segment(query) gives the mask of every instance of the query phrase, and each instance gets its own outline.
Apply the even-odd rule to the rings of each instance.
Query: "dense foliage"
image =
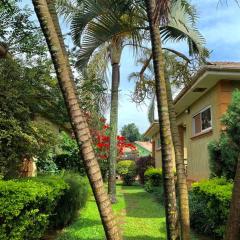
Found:
[[[83,180],[72,176],[71,183],[68,176],[66,180],[62,177],[52,176],[50,177],[43,177],[20,180],[0,181],[0,214],[1,218],[0,233],[0,238],[4,240],[26,240],[24,239],[33,240],[40,239],[43,235],[50,225],[54,227],[61,227],[70,222],[75,217],[78,210],[85,204],[87,192],[86,185],[88,184]],[[69,200],[71,204],[67,204]]]
[[[214,141],[209,144],[210,161],[210,165],[211,171],[212,176],[225,177],[228,179],[234,179],[236,170],[237,160],[240,153],[239,146],[240,142],[239,138],[240,130],[240,108],[239,104],[240,100],[240,90],[235,90],[232,95],[232,101],[222,119],[222,123],[225,125],[226,131],[222,133],[220,138],[218,141]]]
[[[140,140],[141,136],[141,135],[138,128],[137,127],[134,123],[129,123],[131,124],[124,125],[121,130],[121,135],[125,137],[128,141],[133,143],[134,142]]]
[[[155,168],[151,167],[147,169],[144,174],[145,184],[145,189],[150,192],[152,192],[155,186],[156,187],[160,187],[162,184],[162,169],[160,168]]]
[[[85,171],[81,153],[79,153],[79,149],[75,140],[76,139],[71,138],[69,135],[64,132],[62,132],[59,137],[59,143],[56,155],[53,158],[54,162],[56,165],[58,170],[68,170],[80,173],[81,175],[85,175]]]
[[[132,185],[135,180],[136,174],[136,165],[134,161],[130,160],[124,160],[117,163],[117,173],[121,176],[124,185]]]
[[[20,57],[22,58],[24,54],[31,63],[31,58],[38,54],[42,55],[46,53],[46,47],[41,29],[36,25],[34,21],[32,21],[32,17],[33,11],[28,7],[21,8],[18,3],[14,0],[9,0],[7,1],[0,1],[0,46],[2,42],[2,44],[6,47],[10,54],[16,57]]]
[[[0,86],[1,90],[0,99],[0,123],[1,127],[0,134],[0,173],[6,177],[13,177],[17,175],[21,161],[24,157],[31,158],[34,156],[44,160],[48,154],[49,149],[56,144],[56,137],[49,125],[34,120],[37,114],[44,116],[49,119],[58,119],[58,121],[63,121],[66,117],[64,109],[61,110],[61,99],[59,90],[56,81],[50,77],[50,68],[48,63],[39,62],[39,66],[32,66],[24,67],[21,62],[4,59],[0,61]]]
[[[236,166],[237,164],[237,159],[239,154],[239,150],[235,145],[231,143],[231,138],[230,140],[226,133],[222,133],[219,140],[217,141],[215,140],[211,142],[208,146],[209,153],[210,157],[210,163],[211,177],[220,177],[222,176],[227,178],[228,179],[234,179]]]
[[[194,229],[201,233],[209,234],[213,237],[222,239],[224,234],[226,225],[227,217],[229,212],[230,204],[232,193],[233,184],[229,182],[224,178],[214,178],[207,181],[203,181],[198,183],[194,183],[190,192],[190,210],[191,224]]]
[[[145,171],[150,167],[154,167],[154,160],[152,156],[144,156],[146,157],[141,157],[136,160],[136,163],[137,173],[139,177],[140,183],[143,184],[144,184],[145,181],[144,176]]]
[[[89,185],[87,179],[82,177],[78,174],[69,173],[65,173],[63,177],[65,183],[70,187],[64,191],[64,193],[59,200],[57,205],[55,209],[54,210],[55,214],[52,214],[51,218],[50,219],[50,227],[55,229],[56,228],[61,228],[71,223],[75,220],[79,213],[79,209],[83,208],[85,206],[88,196],[89,189]]]

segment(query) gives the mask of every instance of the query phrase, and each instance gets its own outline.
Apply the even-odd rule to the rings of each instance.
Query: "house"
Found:
[[[134,151],[133,149],[129,147],[125,147],[123,151],[123,157],[122,155],[121,160],[125,159],[126,160],[135,160],[139,158],[140,157],[151,156],[152,154],[152,144],[151,142],[147,142],[135,141],[133,145],[137,148]]]
[[[42,124],[42,128],[43,126],[47,131],[51,131],[54,136],[58,137],[59,134],[63,131],[69,135],[70,137],[72,134],[72,132],[70,123],[60,124],[53,121],[41,115],[37,114],[35,114],[33,120],[36,123]],[[20,172],[20,176],[23,177],[29,177],[36,176],[37,174],[36,158],[34,157],[24,157],[22,160],[21,168]]]
[[[215,139],[219,139],[221,133],[224,129],[224,127],[221,123],[221,116],[225,113],[230,102],[232,93],[234,89],[240,88],[240,63],[226,62],[216,62],[205,66],[197,72],[190,84],[181,91],[174,100],[174,104],[177,118],[177,123],[183,149],[186,168],[188,179],[194,181],[208,178],[210,174],[209,164],[208,143]],[[155,115],[154,120],[148,130],[146,131],[145,136],[152,139],[153,156],[155,159],[155,164],[157,167],[161,167],[161,148],[159,130],[158,120]],[[175,160],[174,153],[174,147],[173,150],[173,157]]]
[[[138,152],[138,156],[140,157],[151,156],[152,154],[152,143],[150,142],[135,141],[134,145],[136,146]]]

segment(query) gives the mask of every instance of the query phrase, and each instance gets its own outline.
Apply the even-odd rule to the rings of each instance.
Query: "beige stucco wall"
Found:
[[[177,118],[177,124],[185,126],[184,141],[184,154],[187,159],[187,171],[189,179],[197,180],[207,178],[210,176],[209,161],[208,144],[213,140],[218,140],[220,136],[222,127],[221,124],[221,115],[225,112],[230,101],[233,89],[240,86],[240,83],[234,84],[229,81],[221,81],[215,86],[189,107],[189,113],[182,112]],[[208,106],[211,106],[212,114],[212,131],[201,135],[196,137],[193,136],[193,116]]]
[[[161,168],[162,166],[162,155],[161,148],[158,148],[157,143],[157,141],[160,135],[159,132],[153,136],[153,141],[155,141],[155,167],[157,168]],[[173,156],[174,166],[173,166],[175,169],[175,157],[173,145],[171,142],[172,152],[172,158]]]

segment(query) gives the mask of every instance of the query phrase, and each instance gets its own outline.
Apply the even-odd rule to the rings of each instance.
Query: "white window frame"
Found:
[[[161,150],[161,140],[159,135],[156,139],[155,146],[156,146],[156,150]]]
[[[192,116],[192,126],[193,136],[201,135],[202,134],[206,132],[210,132],[208,131],[212,130],[213,126],[212,115],[213,117],[212,112],[212,106],[210,105],[204,108],[203,109]],[[195,124],[195,120],[194,118],[199,114],[200,114],[200,118],[201,122],[202,120],[201,114],[205,111],[207,110],[210,109],[211,121],[211,125],[210,127],[203,130],[202,129],[202,121],[201,124],[201,131],[198,133],[196,133]]]

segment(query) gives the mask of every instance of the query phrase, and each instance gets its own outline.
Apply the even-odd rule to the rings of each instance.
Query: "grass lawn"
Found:
[[[165,225],[165,218],[164,209],[162,205],[156,202],[152,195],[144,191],[144,189],[140,186],[123,186],[119,184],[117,187],[117,193],[118,203],[114,205],[114,210],[117,216],[117,220],[121,229],[124,239],[125,240],[152,240],[158,239],[166,240]],[[77,220],[77,221],[65,229],[58,238],[58,240],[104,240],[104,232],[94,199],[91,197],[87,203],[87,206],[82,210],[81,215]],[[193,240],[198,238],[192,237]]]

